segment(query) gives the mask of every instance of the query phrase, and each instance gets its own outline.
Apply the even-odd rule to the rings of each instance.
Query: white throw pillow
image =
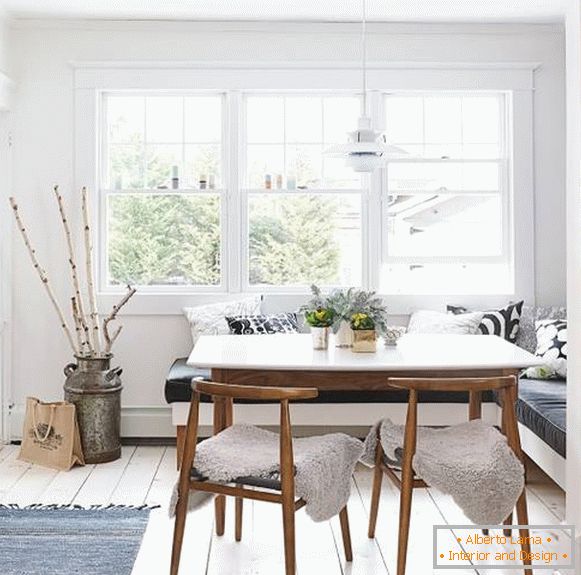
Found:
[[[227,316],[250,315],[255,315],[260,314],[261,308],[262,296],[258,295],[242,299],[222,302],[193,307],[183,308],[183,311],[190,325],[194,346],[201,335],[223,335],[231,333],[226,319]]]
[[[439,334],[457,334],[462,335],[469,334],[471,335],[479,333],[479,327],[484,314],[483,312],[478,312],[455,315],[435,311],[425,310],[420,310],[412,314],[408,328],[408,333]]]

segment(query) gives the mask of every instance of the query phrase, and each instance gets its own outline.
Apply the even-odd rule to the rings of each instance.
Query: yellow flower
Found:
[[[327,310],[323,309],[321,309],[315,311],[315,317],[319,320],[321,321],[326,319],[327,315]]]

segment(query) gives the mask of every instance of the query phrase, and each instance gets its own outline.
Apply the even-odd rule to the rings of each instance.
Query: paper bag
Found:
[[[83,455],[77,418],[74,404],[67,402],[44,403],[35,398],[29,397],[27,400],[22,442],[19,459],[32,463],[55,469],[68,471],[77,463],[81,465],[85,464]]]

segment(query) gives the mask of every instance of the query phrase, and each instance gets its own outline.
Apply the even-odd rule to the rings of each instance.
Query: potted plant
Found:
[[[353,335],[353,352],[376,352],[376,325],[374,320],[369,314],[362,312],[357,312],[352,315],[351,320],[351,327]]]
[[[335,317],[332,328],[335,335],[336,347],[351,347],[353,342],[353,331],[351,326],[352,316],[357,313],[365,313],[372,317],[379,333],[384,333],[387,326],[387,310],[383,304],[381,298],[377,296],[376,292],[361,290],[352,287],[346,290],[342,289],[333,290],[326,299],[326,305],[335,311]]]
[[[313,296],[310,301],[300,308],[304,313],[306,323],[310,326],[313,342],[313,348],[317,350],[324,350],[328,348],[329,332],[334,320],[336,314],[333,308],[329,306],[325,298],[323,297],[319,288],[313,285],[311,289]]]

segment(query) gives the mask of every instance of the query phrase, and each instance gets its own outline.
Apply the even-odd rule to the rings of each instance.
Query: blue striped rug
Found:
[[[11,506],[0,506],[0,575],[130,575],[148,522],[150,509],[145,507],[138,508],[119,506],[85,509],[76,507],[42,506],[38,505],[21,509]]]

